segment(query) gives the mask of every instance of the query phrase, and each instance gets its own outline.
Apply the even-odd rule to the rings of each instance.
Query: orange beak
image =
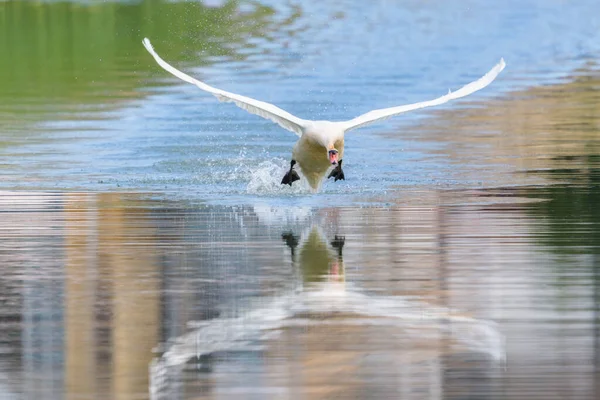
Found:
[[[338,164],[338,151],[334,149],[330,150],[329,150],[328,154],[329,156],[329,160],[333,166]]]

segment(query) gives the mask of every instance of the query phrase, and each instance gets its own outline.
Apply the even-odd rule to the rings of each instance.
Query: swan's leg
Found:
[[[338,251],[338,260],[343,261],[342,253],[343,247],[345,243],[345,238],[346,237],[342,236],[335,235],[334,240],[330,242],[331,246]]]
[[[289,170],[284,176],[281,182],[281,184],[287,184],[291,187],[292,183],[300,179],[299,175],[298,174],[293,168],[296,163],[296,161],[292,159],[290,164],[290,168]]]
[[[343,173],[342,166],[342,161],[344,160],[339,160],[339,161],[338,165],[334,168],[328,176],[328,179],[332,177],[334,177],[336,181],[341,180],[345,180],[344,171]]]
[[[295,253],[295,251],[299,243],[299,237],[294,235],[292,232],[286,232],[282,234],[282,239],[290,249],[292,257],[292,261],[295,261],[293,260]]]

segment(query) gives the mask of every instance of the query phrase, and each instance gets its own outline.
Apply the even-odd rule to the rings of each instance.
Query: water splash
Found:
[[[288,162],[283,159],[277,159],[273,161],[266,161],[262,162],[253,170],[249,171],[250,175],[250,180],[247,185],[246,190],[246,194],[261,195],[304,195],[314,193],[309,186],[299,170],[298,171],[301,177],[300,181],[295,182],[291,187],[287,185],[282,185],[281,180],[289,168]]]

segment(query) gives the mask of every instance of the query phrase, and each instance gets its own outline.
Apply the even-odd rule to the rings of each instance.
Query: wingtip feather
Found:
[[[144,38],[142,42],[144,46],[148,51],[152,51],[153,49],[153,47],[149,39],[148,38]]]
[[[506,63],[503,57],[502,57],[499,62],[498,64],[499,68],[499,72],[503,70],[504,70],[505,66],[506,68]]]

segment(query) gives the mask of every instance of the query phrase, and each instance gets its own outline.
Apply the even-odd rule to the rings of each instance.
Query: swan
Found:
[[[432,100],[394,107],[373,110],[346,121],[319,121],[302,119],[272,104],[254,99],[213,87],[190,76],[175,68],[162,59],[155,51],[149,39],[144,37],[143,45],[161,67],[180,79],[195,85],[199,88],[214,95],[221,102],[232,102],[239,107],[251,113],[273,121],[283,128],[296,134],[299,138],[292,150],[292,157],[289,169],[280,183],[290,185],[301,178],[294,169],[296,163],[300,168],[302,173],[313,190],[317,190],[320,186],[326,173],[333,167],[327,178],[332,178],[336,181],[345,179],[342,168],[344,149],[344,137],[347,132],[410,111],[443,104],[451,100],[462,98],[488,86],[506,66],[503,57],[492,69],[479,79],[470,83],[455,91]]]

